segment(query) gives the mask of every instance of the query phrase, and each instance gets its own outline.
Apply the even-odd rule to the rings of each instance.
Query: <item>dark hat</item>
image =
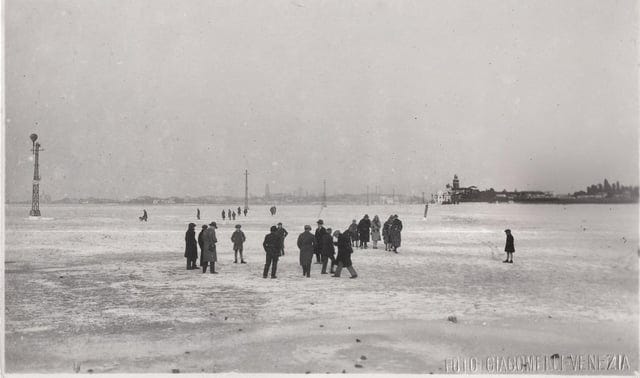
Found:
[[[505,229],[504,232],[509,233],[512,231],[509,229]]]
[[[213,221],[208,225],[213,227],[216,228],[217,228],[217,225],[215,221]]]
[[[195,223],[189,223],[189,228],[193,228],[197,225]]]
[[[277,225],[282,225],[282,223],[280,222],[278,222]]]
[[[236,224],[235,227],[236,228],[241,228],[241,225],[240,224]]]
[[[317,224],[322,224],[320,225],[324,224],[323,220],[321,219],[320,218],[317,222]]]
[[[338,230],[337,230],[333,232],[333,236],[335,237],[339,237],[341,234],[342,233]]]
[[[309,225],[305,225],[304,228],[306,230],[311,230],[311,226]]]
[[[202,229],[206,229],[209,227],[206,225],[202,225]]]
[[[330,234],[332,230],[332,228],[327,228],[327,232]]]
[[[275,232],[277,231],[277,227],[275,226],[271,226],[270,230],[271,232]]]

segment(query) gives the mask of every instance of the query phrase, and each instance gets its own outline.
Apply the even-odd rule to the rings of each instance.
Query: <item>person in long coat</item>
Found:
[[[398,254],[397,249],[401,244],[401,233],[403,226],[400,220],[397,215],[394,215],[394,218],[391,224],[389,233],[391,246],[393,251]]]
[[[204,244],[203,235],[204,231],[209,227],[206,225],[202,225],[202,228],[199,234],[198,235],[198,244],[200,247],[201,252],[200,257],[200,265],[203,266],[202,255],[204,251]]]
[[[331,232],[331,228],[327,228],[327,232],[322,236],[321,243],[322,267],[321,274],[328,274],[326,269],[329,261],[330,259],[331,261],[330,273],[335,273],[334,268],[337,264],[334,256],[335,254],[335,248]]]
[[[337,242],[335,244],[338,248],[338,252],[336,260],[338,265],[333,277],[340,277],[342,268],[346,268],[350,273],[352,279],[357,277],[357,273],[352,265],[351,255],[353,252],[349,233],[347,230],[343,233],[337,230],[332,234],[337,238]]]
[[[277,223],[277,234],[281,239],[281,248],[280,255],[284,257],[285,252],[284,251],[284,241],[288,234],[288,232],[283,226],[281,222]]]
[[[186,269],[191,270],[196,268],[196,263],[198,252],[198,246],[195,235],[195,230],[196,224],[192,223],[189,223],[188,228],[185,235],[185,250],[184,257],[187,258],[187,264]]]
[[[373,243],[373,249],[377,249],[377,242],[381,240],[381,233],[380,235],[382,225],[381,224],[379,217],[375,215],[371,223],[371,239]]]
[[[316,264],[320,264],[321,262],[321,242],[322,236],[326,233],[326,229],[324,228],[324,224],[322,219],[317,220],[317,226],[318,226],[315,232],[315,247]]]
[[[265,236],[263,243],[263,247],[265,251],[266,255],[266,259],[263,274],[263,278],[267,278],[270,266],[271,266],[271,278],[273,279],[277,278],[276,274],[277,270],[277,265],[280,254],[281,245],[280,237],[276,234],[277,228],[275,225],[270,228],[270,233]]]
[[[222,217],[223,221],[225,220],[226,214],[225,210],[222,210]]]
[[[368,249],[367,244],[370,239],[370,232],[371,222],[368,215],[366,213],[358,224],[357,228],[360,242],[359,247],[361,248]]]
[[[384,223],[382,231],[383,240],[385,245],[385,251],[389,251],[391,250],[390,245],[390,240],[389,233],[391,225],[393,221],[393,215],[391,215],[385,223]]]
[[[357,246],[358,240],[358,226],[355,219],[354,219],[348,229],[352,246]]]
[[[219,273],[215,271],[215,263],[217,260],[217,255],[216,246],[217,240],[215,232],[217,226],[215,222],[211,222],[209,226],[203,233],[203,240],[204,250],[201,257],[203,274],[204,272],[205,274],[208,264],[210,264],[210,273],[213,274]]]
[[[236,229],[230,238],[233,243],[234,257],[234,263],[238,263],[238,252],[240,255],[240,259],[242,264],[246,264],[243,258],[243,244],[246,240],[246,236],[241,229],[241,225],[237,224],[235,227]]]
[[[502,262],[505,263],[513,263],[513,253],[515,253],[514,241],[514,237],[512,236],[511,231],[510,229],[506,229],[504,232],[506,233],[506,240],[505,249],[504,249],[507,254],[507,258]]]
[[[304,232],[300,234],[297,240],[297,245],[300,251],[300,264],[303,270],[303,276],[310,277],[310,271],[314,253],[315,251],[315,236],[311,232],[311,225],[304,225]]]

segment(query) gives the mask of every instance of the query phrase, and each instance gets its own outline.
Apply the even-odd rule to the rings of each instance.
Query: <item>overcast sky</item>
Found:
[[[458,174],[462,185],[499,189],[544,189],[565,193],[605,179],[635,185],[638,181],[638,143],[637,10],[635,1],[436,1],[180,0],[5,0],[6,196],[9,201],[30,199],[32,170],[30,133],[36,132],[45,151],[41,155],[41,190],[53,197],[116,197],[229,194],[244,195],[244,168],[250,171],[250,193],[262,195],[267,181],[273,193],[302,189],[319,193],[326,177],[329,193],[366,191],[366,185],[400,193],[436,192]]]

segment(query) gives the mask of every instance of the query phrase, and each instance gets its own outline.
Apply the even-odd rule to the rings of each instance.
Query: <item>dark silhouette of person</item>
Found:
[[[226,214],[225,210],[222,210],[222,217],[223,221],[225,220]]]
[[[271,265],[271,278],[273,279],[277,278],[276,274],[277,270],[277,265],[280,253],[281,247],[280,242],[280,238],[277,234],[277,226],[271,226],[270,233],[265,236],[263,243],[263,247],[265,251],[266,255],[266,259],[263,274],[263,278],[267,278],[269,271]]]
[[[236,229],[232,235],[231,239],[233,243],[234,254],[235,260],[234,258],[234,263],[238,263],[238,252],[240,255],[241,263],[244,264],[246,263],[243,258],[243,244],[246,240],[246,236],[241,229],[241,225],[237,224],[235,227]]]
[[[370,239],[370,234],[371,222],[369,218],[368,214],[365,214],[358,224],[357,227],[359,239],[359,248],[367,249],[367,244]]]
[[[288,234],[287,230],[284,228],[283,227],[281,222],[280,221],[277,225],[277,233],[278,235],[281,239],[281,248],[280,255],[283,256],[284,256],[284,241]]]
[[[513,253],[515,253],[514,241],[514,237],[512,236],[511,231],[510,229],[506,229],[504,232],[506,233],[506,242],[504,251],[507,253],[507,258],[502,262],[505,263],[513,263]]]
[[[202,225],[202,228],[198,235],[198,244],[200,247],[201,252],[200,257],[200,263],[201,267],[203,264],[202,257],[203,251],[204,253],[204,249],[203,232],[209,227],[206,225]]]
[[[201,256],[202,266],[203,273],[205,273],[208,265],[210,265],[210,273],[213,274],[219,273],[215,271],[215,263],[217,260],[217,253],[216,246],[217,240],[215,232],[217,225],[215,222],[211,222],[208,227],[203,233],[203,240],[204,250]]]
[[[275,215],[277,210],[275,206],[273,206],[270,208],[270,212],[273,217]]]
[[[234,210],[232,213],[232,220],[235,220],[236,218],[236,214]]]
[[[237,211],[237,215],[240,216],[241,214],[241,208],[242,207],[238,206]]]
[[[333,277],[340,277],[342,268],[346,268],[350,273],[352,279],[357,278],[357,273],[352,265],[351,255],[353,251],[351,240],[348,230],[342,233],[340,231],[336,230],[333,235],[337,238],[336,244],[338,248],[338,252],[336,260],[338,264],[337,268]]]
[[[303,270],[303,276],[310,277],[310,273],[311,265],[314,253],[315,240],[315,236],[311,232],[311,225],[304,225],[304,232],[300,234],[297,241],[297,245],[300,251],[300,264]]]
[[[231,212],[231,211],[232,210],[228,209],[227,217],[230,221],[232,219]]]
[[[326,268],[327,270],[328,261],[331,260],[331,264],[330,271],[331,274],[335,273],[334,268],[337,264],[335,257],[334,259],[335,252],[335,248],[332,233],[331,235],[332,229],[327,227],[326,233],[322,236],[321,241],[321,245],[322,265],[321,274],[328,274]]]
[[[327,232],[325,228],[324,229],[324,224],[322,219],[318,219],[317,224],[318,226],[315,232],[315,242],[314,249],[315,247],[316,264],[321,264],[321,244],[322,236]]]
[[[197,213],[196,215],[198,220],[200,220],[200,210],[201,209],[197,208]]]
[[[192,223],[189,223],[188,228],[185,235],[185,250],[184,257],[187,258],[187,264],[186,269],[191,270],[196,268],[196,265],[198,245],[195,236],[195,230],[196,224]]]
[[[246,209],[245,207],[243,212],[245,217],[247,216],[248,211],[247,207]]]
[[[143,215],[140,217],[139,218],[140,221],[145,221],[145,223],[148,219],[148,215],[146,209],[143,209]]]
[[[397,214],[393,216],[393,220],[390,227],[389,234],[391,245],[393,252],[398,253],[397,250],[401,244],[401,232],[404,227]]]

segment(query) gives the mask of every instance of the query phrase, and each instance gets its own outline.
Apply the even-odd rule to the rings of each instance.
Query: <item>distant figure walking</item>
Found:
[[[371,222],[368,215],[366,213],[358,224],[357,229],[358,229],[359,243],[359,248],[368,249],[367,244],[370,239],[370,234]]]
[[[277,270],[277,265],[280,254],[281,247],[280,244],[280,239],[276,232],[278,228],[275,226],[271,226],[270,233],[265,236],[264,240],[263,245],[266,255],[266,259],[264,268],[263,273],[263,278],[267,278],[269,271],[271,265],[271,278],[273,279],[277,278],[276,274]]]
[[[227,217],[230,221],[232,217],[231,213],[231,211],[229,208],[228,210]]]
[[[327,232],[325,228],[324,227],[323,221],[324,220],[320,219],[317,222],[317,226],[318,226],[315,232],[315,242],[314,249],[315,247],[316,264],[320,264],[321,262],[321,244],[322,236]]]
[[[215,232],[217,226],[215,222],[211,222],[206,230],[204,230],[203,235],[204,253],[203,251],[201,258],[202,264],[202,272],[205,273],[208,265],[210,264],[210,273],[213,274],[219,273],[215,271],[215,263],[217,260],[217,255],[216,246],[217,240]]]
[[[322,265],[321,274],[328,274],[326,270],[329,259],[331,262],[330,273],[335,273],[334,266],[338,265],[335,258],[335,248],[333,240],[332,232],[331,228],[327,228],[327,232],[323,235],[321,241],[321,245]]]
[[[506,229],[504,232],[506,233],[506,240],[505,249],[504,249],[507,254],[507,258],[502,262],[505,263],[513,263],[513,253],[515,253],[514,241],[514,237],[512,236],[511,231],[510,229]]]
[[[385,245],[385,251],[390,251],[391,249],[390,234],[390,228],[393,221],[393,215],[391,215],[385,223],[384,223],[382,231],[383,240]]]
[[[237,211],[237,215],[240,216],[241,214],[241,208],[242,207],[238,206]]]
[[[373,249],[377,249],[377,242],[381,240],[381,236],[380,232],[382,226],[379,218],[378,215],[375,215],[371,223],[371,239],[373,243]]]
[[[391,246],[393,252],[398,253],[396,248],[399,248],[401,244],[401,233],[403,226],[397,214],[393,216],[393,220],[390,227],[389,234]]]
[[[238,252],[240,255],[241,263],[244,264],[246,263],[243,258],[243,244],[246,240],[245,234],[241,230],[241,225],[237,224],[235,227],[236,229],[230,238],[233,243],[234,255],[234,263],[238,263]]]
[[[246,218],[248,211],[248,209],[246,208],[244,208],[243,213]]]
[[[300,251],[300,264],[303,270],[303,276],[310,277],[311,264],[312,262],[315,249],[315,236],[311,232],[311,225],[304,225],[304,232],[300,234],[297,241],[297,245]]]
[[[355,219],[354,219],[348,229],[348,232],[350,236],[351,244],[353,246],[357,246],[359,238],[358,237],[358,226]]]
[[[196,213],[197,220],[200,220],[200,210],[201,209],[197,208],[197,215]]]
[[[223,221],[225,220],[226,214],[225,210],[222,210],[222,217]]]
[[[281,248],[280,255],[283,256],[284,256],[285,252],[284,251],[284,241],[288,234],[287,230],[283,228],[283,226],[281,222],[280,221],[277,225],[277,234],[281,239]]]
[[[270,212],[273,217],[275,215],[277,210],[275,206],[273,206],[270,208]]]
[[[204,254],[204,244],[203,235],[204,231],[209,227],[206,225],[202,225],[202,228],[199,234],[198,235],[198,244],[200,247],[201,252],[200,257],[200,264],[201,266],[203,265],[202,256],[203,252]]]
[[[337,242],[338,252],[336,260],[338,264],[337,268],[333,277],[340,277],[342,268],[345,268],[350,272],[352,280],[357,277],[357,273],[352,265],[351,255],[353,251],[351,243],[350,236],[347,231],[343,233],[337,230],[332,234],[337,238]]]
[[[140,217],[139,218],[140,221],[145,221],[145,223],[148,219],[148,217],[146,209],[143,209],[143,215]]]
[[[234,210],[232,213],[232,220],[235,220],[236,218],[236,214]]]
[[[187,263],[186,270],[192,270],[196,268],[196,263],[198,252],[198,246],[195,235],[195,230],[196,224],[192,223],[189,223],[188,228],[185,235],[185,250],[184,257],[187,258]]]

